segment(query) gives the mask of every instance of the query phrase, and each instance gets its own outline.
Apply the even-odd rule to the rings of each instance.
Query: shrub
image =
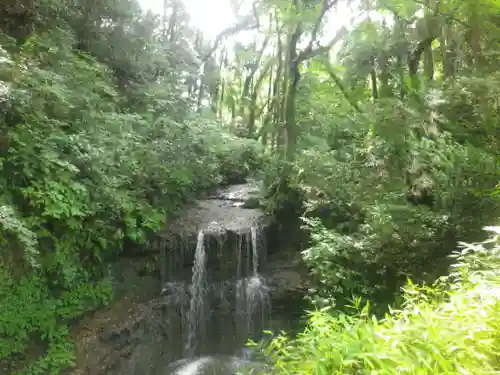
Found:
[[[0,48],[0,240],[4,250],[0,259],[0,361],[10,361],[20,357],[32,342],[42,342],[46,354],[25,369],[26,374],[57,374],[71,363],[73,352],[68,336],[68,323],[108,302],[112,295],[106,261],[125,250],[124,244],[146,245],[149,236],[159,230],[167,217],[174,214],[195,194],[231,178],[232,174],[244,175],[259,164],[259,155],[255,144],[229,136],[205,121],[191,114],[184,99],[176,97],[173,105],[171,92],[179,91],[178,82],[158,79],[134,94],[142,97],[143,111],[134,112],[121,106],[128,102],[117,86],[115,72],[88,54],[78,51],[75,34],[63,26],[33,35],[9,53]]]
[[[325,374],[340,375],[363,374],[430,374],[492,374],[500,371],[498,356],[500,345],[500,227],[489,227],[493,234],[484,242],[472,244],[462,244],[462,250],[454,255],[455,263],[449,276],[442,278],[431,286],[418,286],[409,282],[404,291],[404,301],[400,310],[392,310],[383,318],[378,319],[372,315],[368,304],[363,307],[355,302],[356,313],[352,315],[342,313],[332,314],[324,310],[310,313],[308,327],[295,338],[280,336],[276,338],[265,348],[265,353],[274,361],[269,373],[284,374]]]

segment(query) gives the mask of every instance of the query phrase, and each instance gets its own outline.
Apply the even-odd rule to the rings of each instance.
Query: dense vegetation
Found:
[[[0,261],[0,359],[22,359],[24,352],[44,341],[44,356],[24,369],[23,374],[57,374],[72,361],[73,353],[67,323],[108,301],[112,292],[105,261],[122,253],[121,249],[145,243],[151,234],[158,230],[164,221],[200,190],[239,178],[259,161],[259,144],[255,141],[240,139],[223,130],[215,118],[201,117],[192,108],[190,98],[183,95],[187,86],[184,77],[195,69],[196,51],[189,52],[183,44],[192,31],[180,16],[174,26],[161,22],[155,15],[143,13],[136,3],[129,1],[55,3],[51,1],[31,2],[11,1],[1,7],[0,91],[1,123],[0,214],[2,250]]]
[[[478,373],[475,360],[495,367],[498,330],[496,294],[479,303],[477,296],[484,288],[497,290],[497,249],[485,258],[478,272],[476,256],[460,258],[461,275],[436,285],[426,298],[415,285],[401,297],[400,290],[410,278],[416,286],[432,282],[446,273],[458,241],[481,241],[481,227],[497,220],[500,136],[498,116],[500,85],[497,58],[499,5],[491,0],[370,0],[354,4],[356,19],[329,37],[325,26],[337,9],[347,8],[347,0],[257,0],[234,5],[237,22],[212,41],[192,26],[180,0],[167,0],[161,15],[144,12],[134,0],[95,1],[7,0],[0,10],[0,175],[0,237],[4,249],[0,258],[0,360],[20,360],[32,346],[44,346],[39,358],[30,358],[19,374],[57,374],[72,363],[73,353],[67,324],[110,300],[112,291],[106,260],[127,255],[124,249],[143,244],[194,195],[219,183],[239,181],[249,172],[260,168],[267,206],[279,219],[302,215],[312,240],[303,254],[318,287],[310,294],[318,307],[336,307],[328,312],[312,314],[310,327],[295,340],[280,338],[272,343],[278,372],[307,374],[398,373],[459,373],[462,364],[471,373]],[[361,305],[372,300],[374,313],[381,315],[390,303],[397,303],[399,310],[380,322],[364,311],[354,316],[343,307],[354,296]],[[446,332],[446,319],[457,319],[462,331]],[[430,336],[428,346],[418,346],[426,328]],[[474,316],[484,310],[482,325],[475,325]],[[428,361],[418,362],[415,353],[428,353]],[[473,348],[474,361],[461,352],[468,347]],[[249,36],[244,43],[236,36],[243,31]]]
[[[421,287],[410,283],[406,288],[401,309],[393,310],[382,319],[378,320],[372,315],[368,305],[362,306],[357,302],[353,307],[354,314],[338,314],[334,316],[328,313],[316,312],[311,314],[308,328],[292,341],[284,336],[276,338],[266,349],[268,355],[274,359],[275,374],[332,374],[337,375],[360,374],[379,374],[383,375],[402,374],[491,374],[499,372],[498,351],[500,344],[500,307],[499,298],[500,286],[499,241],[500,227],[494,227],[492,236],[485,242],[467,246],[455,256],[456,262],[450,275],[441,279],[430,287]]]

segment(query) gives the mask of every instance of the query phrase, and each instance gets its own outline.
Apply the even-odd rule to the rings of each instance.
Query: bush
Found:
[[[41,339],[43,343],[42,349],[46,354],[42,359],[21,370],[19,375],[52,374],[59,374],[61,370],[73,364],[74,350],[73,345],[69,338],[67,322],[80,317],[86,312],[102,306],[111,298],[111,284],[108,278],[92,283],[89,278],[82,277],[63,293],[56,297],[49,288],[50,284],[41,272],[33,272],[26,276],[16,280],[9,274],[12,267],[8,267],[4,264],[0,264],[0,333],[4,339],[0,342],[0,359],[15,359],[17,354],[22,353]]]
[[[303,256],[318,282],[317,300],[330,305],[335,300],[340,309],[353,294],[370,300],[382,310],[392,301],[409,276],[416,282],[431,282],[444,273],[448,266],[448,256],[455,247],[457,238],[474,242],[481,234],[481,223],[487,223],[498,216],[499,203],[489,193],[500,177],[496,155],[487,144],[459,141],[452,130],[459,125],[448,109],[458,104],[452,93],[442,92],[438,100],[434,91],[421,93],[418,101],[391,98],[367,104],[366,113],[339,113],[336,107],[324,106],[325,92],[319,90],[312,93],[314,100],[302,109],[305,123],[311,128],[311,132],[301,138],[300,148],[293,165],[295,173],[292,185],[301,191],[306,198],[307,207],[305,228],[311,235],[311,242]],[[493,118],[477,125],[486,129]],[[316,106],[313,113],[310,105]]]
[[[246,179],[249,175],[254,174],[262,168],[263,164],[263,146],[256,140],[237,136],[223,131],[224,130],[214,124],[210,127],[205,126],[203,129],[203,135],[207,144],[212,144],[217,162],[220,167],[219,171],[221,175],[222,183],[229,184],[233,184],[244,183]]]
[[[276,337],[265,349],[265,353],[273,359],[273,368],[268,373],[285,374],[328,374],[337,375],[360,374],[433,374],[492,374],[500,371],[498,356],[500,348],[500,227],[488,228],[493,234],[487,241],[474,244],[462,244],[463,250],[452,257],[456,262],[450,275],[442,278],[430,287],[421,287],[409,282],[404,291],[404,302],[400,310],[393,310],[380,320],[370,314],[369,304],[362,307],[358,303],[353,306],[357,312],[353,315],[340,314],[332,315],[325,311],[317,311],[310,314],[308,328],[296,338]]]
[[[0,255],[0,334],[4,340],[0,347],[0,360],[13,360],[21,355],[30,343],[41,339],[47,350],[47,354],[26,368],[26,374],[57,374],[72,362],[72,348],[67,338],[68,323],[107,302],[112,296],[105,261],[123,251],[125,242],[135,245],[147,244],[149,236],[159,230],[168,216],[173,215],[194,195],[223,181],[229,182],[234,174],[242,176],[260,164],[257,144],[225,135],[221,130],[192,114],[184,99],[176,97],[175,112],[170,113],[173,98],[169,93],[179,91],[178,82],[156,80],[141,88],[143,109],[135,112],[121,106],[128,101],[120,91],[113,71],[90,55],[77,51],[75,33],[62,27],[30,36],[19,48],[11,48],[10,54],[0,49],[0,94],[0,241],[6,250]]]

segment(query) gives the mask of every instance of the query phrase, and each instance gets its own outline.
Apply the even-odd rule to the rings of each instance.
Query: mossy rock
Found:
[[[246,200],[242,206],[243,208],[250,209],[256,209],[261,207],[261,203],[258,197],[250,197],[250,198]]]

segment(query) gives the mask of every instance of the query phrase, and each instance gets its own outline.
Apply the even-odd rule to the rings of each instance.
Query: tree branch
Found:
[[[411,0],[416,4],[420,5],[425,8],[433,12],[434,16],[440,16],[444,17],[445,21],[453,21],[469,29],[472,27],[465,22],[455,17],[455,15],[459,9],[458,7],[448,13],[443,12],[439,10],[439,4],[434,9],[425,2],[421,0]],[[408,25],[415,21],[415,18],[409,19],[402,19],[399,15],[396,9],[391,7],[386,4],[383,6],[396,16],[399,20],[403,21]]]
[[[260,27],[259,14],[257,7],[256,2],[254,2],[253,1],[252,6],[253,15],[257,24],[257,27]]]
[[[297,59],[299,63],[316,56],[323,54],[329,51],[333,46],[347,35],[348,31],[345,27],[341,27],[343,28],[336,34],[334,38],[331,39],[329,43],[324,46],[319,46],[315,48],[307,48],[298,55]]]
[[[458,23],[467,28],[470,28],[471,26],[465,22],[455,17],[455,14],[459,12],[457,11],[461,8],[457,7],[456,8],[451,10],[451,12],[446,13],[439,10],[439,4],[434,8],[430,6],[425,2],[421,0],[411,0],[415,3],[419,5],[432,11],[435,16],[439,15],[444,17],[446,21],[454,21]]]
[[[263,45],[262,45],[260,50],[258,53],[257,59],[256,59],[255,63],[252,68],[251,75],[254,75],[258,68],[258,66],[260,63],[262,59],[266,48],[268,44],[270,39],[269,35],[267,35],[264,40]]]
[[[323,59],[322,62],[324,67],[326,71],[337,86],[346,100],[356,112],[362,114],[363,112],[356,101],[350,96],[340,78],[338,77],[330,63],[327,59]]]
[[[251,30],[259,28],[260,24],[258,18],[255,19],[256,13],[255,2],[253,5],[253,12],[252,16],[249,16],[240,22],[234,25],[229,27],[218,34],[211,49],[200,59],[202,63],[207,61],[212,55],[219,45],[222,40],[227,37],[235,34],[241,31],[246,30]]]
[[[422,54],[426,48],[430,47],[432,43],[438,36],[434,35],[426,38],[418,43],[415,49],[409,53],[408,60],[409,74],[414,75],[417,73],[420,60]]]
[[[317,40],[318,34],[322,23],[324,18],[328,11],[332,9],[334,5],[337,5],[338,0],[323,0],[320,12],[312,31],[310,40],[307,46],[299,55],[297,59],[299,63],[322,52],[323,51],[318,51],[318,48],[314,49],[313,45]],[[331,46],[327,49],[329,50],[335,42],[327,44]]]

